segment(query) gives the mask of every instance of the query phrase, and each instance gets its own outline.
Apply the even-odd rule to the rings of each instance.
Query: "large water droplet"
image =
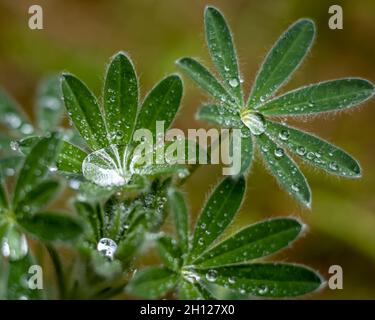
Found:
[[[337,171],[338,169],[338,164],[336,162],[332,162],[329,164],[329,168],[334,171]]]
[[[82,166],[82,171],[85,178],[93,182],[98,185],[103,187],[116,186],[120,186],[124,185],[128,183],[132,175],[130,171],[125,168],[124,163],[124,156],[117,146],[113,145],[112,146],[96,151],[88,155],[84,160]]]
[[[113,261],[114,255],[117,249],[117,245],[116,242],[109,238],[104,238],[100,239],[97,245],[97,250],[102,253],[107,257]]]
[[[10,148],[14,151],[19,151],[19,143],[16,141],[11,141],[10,144]]]
[[[195,273],[196,272],[192,269],[183,269],[182,272],[182,276],[189,282],[193,284],[199,282],[201,279],[199,275]]]
[[[259,135],[265,132],[266,128],[266,126],[264,118],[261,114],[253,112],[248,109],[246,109],[242,111],[241,110],[240,115],[241,119],[245,126],[248,127],[253,135]]]
[[[301,156],[304,156],[306,153],[306,148],[302,146],[298,146],[296,150],[297,154]]]

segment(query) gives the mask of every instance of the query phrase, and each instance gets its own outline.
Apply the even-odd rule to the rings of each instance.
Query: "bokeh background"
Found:
[[[0,84],[17,99],[31,117],[36,85],[45,74],[67,70],[82,78],[99,96],[105,67],[109,57],[121,49],[128,52],[134,61],[140,77],[142,96],[165,74],[177,71],[173,61],[182,56],[196,56],[209,61],[203,33],[203,10],[206,4],[217,5],[225,14],[234,34],[246,91],[248,91],[263,57],[281,33],[293,22],[301,17],[311,17],[317,24],[317,37],[311,53],[285,90],[317,81],[348,76],[360,76],[375,82],[375,4],[374,0],[338,1],[316,0],[312,1],[286,0],[224,0],[220,1],[172,0],[0,0]],[[375,299],[375,144],[374,140],[375,98],[356,109],[336,114],[319,116],[312,119],[300,119],[295,125],[318,134],[353,154],[362,164],[364,178],[357,180],[340,179],[302,165],[313,191],[313,206],[311,211],[303,209],[281,190],[259,161],[255,162],[249,177],[246,201],[233,228],[269,217],[280,215],[298,216],[310,226],[309,232],[291,248],[278,255],[279,260],[309,264],[328,278],[328,267],[335,264],[342,266],[344,273],[344,290],[327,289],[306,298],[317,299]],[[184,188],[189,199],[192,216],[196,216],[211,186],[219,180],[222,170],[217,166],[203,166],[188,182]],[[183,106],[174,126],[183,129],[205,127],[207,124],[197,122],[193,116],[200,104],[209,99],[185,77],[185,91]],[[41,4],[44,10],[44,30],[29,30],[28,25],[28,8],[33,4]],[[344,13],[344,30],[330,30],[328,26],[328,7],[333,4],[342,5]]]

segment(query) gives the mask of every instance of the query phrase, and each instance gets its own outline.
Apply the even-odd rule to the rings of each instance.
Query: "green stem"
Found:
[[[63,269],[61,261],[58,253],[54,247],[51,245],[49,243],[46,247],[50,256],[55,269],[57,281],[59,289],[60,299],[64,300],[66,296],[65,278]]]

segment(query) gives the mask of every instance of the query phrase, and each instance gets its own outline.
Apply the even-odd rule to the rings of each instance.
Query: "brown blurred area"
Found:
[[[178,72],[173,62],[179,57],[188,56],[200,57],[208,63],[208,53],[204,42],[203,23],[203,8],[209,3],[223,10],[233,31],[246,91],[248,91],[263,57],[281,33],[294,21],[302,17],[311,17],[317,24],[316,41],[309,56],[284,90],[318,81],[349,76],[359,76],[375,82],[375,2],[371,0],[344,1],[252,0],[221,1],[175,0],[16,0],[0,0],[0,85],[10,92],[31,116],[36,85],[41,77],[52,72],[69,71],[80,77],[100,96],[104,67],[110,56],[120,50],[128,52],[134,61],[140,78],[142,97],[161,78],[169,73]],[[256,162],[249,177],[246,201],[235,223],[235,227],[264,218],[279,215],[290,215],[299,217],[309,225],[309,232],[291,248],[274,257],[284,261],[304,263],[318,270],[327,278],[329,266],[335,264],[342,266],[344,273],[344,290],[326,290],[308,297],[314,299],[375,299],[375,145],[374,140],[375,98],[356,109],[336,114],[294,120],[293,124],[315,133],[348,151],[361,162],[364,178],[357,180],[339,179],[302,165],[313,191],[313,206],[311,211],[304,210],[281,190],[259,161]],[[219,167],[204,166],[198,170],[185,186],[192,214],[196,216],[211,186],[220,179],[221,171]],[[195,120],[194,115],[201,103],[209,99],[184,76],[185,92],[182,107],[174,126],[185,130],[208,125]],[[28,25],[28,7],[33,4],[40,4],[44,11],[44,30],[29,30]],[[330,30],[328,26],[328,9],[331,4],[341,4],[344,14],[344,30]]]

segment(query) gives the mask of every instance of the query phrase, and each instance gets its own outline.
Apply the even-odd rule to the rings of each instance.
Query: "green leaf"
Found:
[[[60,144],[59,141],[58,134],[54,133],[50,137],[41,139],[33,148],[28,155],[20,172],[16,185],[13,200],[14,207],[21,201],[28,191],[32,189],[42,181],[43,181],[49,170],[50,166],[54,165],[55,160],[58,153]]]
[[[144,101],[140,110],[135,129],[149,129],[153,134],[154,139],[156,136],[156,121],[164,121],[164,129],[166,130],[169,128],[173,121],[179,108],[183,90],[182,81],[178,75],[170,75],[162,80],[149,92]]]
[[[20,225],[31,234],[44,241],[63,241],[63,242],[76,240],[80,236],[83,231],[81,224],[76,219],[72,217],[67,214],[63,214],[51,212],[41,212],[35,214],[31,216],[27,216],[23,217],[19,220]]]
[[[2,211],[2,209],[4,209],[8,208],[8,198],[7,193],[5,187],[3,183],[3,178],[0,172],[0,214]]]
[[[310,188],[306,179],[295,162],[286,154],[283,148],[279,147],[270,139],[264,134],[258,136],[258,141],[261,152],[268,168],[285,190],[304,205],[309,208],[311,207],[311,193]]]
[[[115,255],[116,259],[120,260],[122,263],[131,262],[134,257],[134,254],[141,248],[145,235],[145,230],[141,224],[139,224],[133,231],[128,233],[125,238],[121,240],[115,253]]]
[[[8,127],[9,129],[14,130],[22,134],[29,134],[33,132],[33,128],[28,119],[26,115],[19,106],[4,90],[0,89],[0,112],[1,116],[0,119],[0,123]]]
[[[204,120],[213,123],[222,127],[231,128],[242,128],[242,123],[238,114],[238,113],[228,109],[225,106],[219,105],[208,104],[201,107],[196,116],[200,120]]]
[[[186,57],[180,59],[176,62],[179,67],[188,75],[203,89],[210,93],[214,97],[218,99],[223,103],[233,106],[235,101],[233,99],[227,91],[217,79],[211,74],[209,70],[196,60],[191,58]]]
[[[178,277],[175,273],[163,267],[150,267],[136,273],[136,274],[129,284],[127,288],[128,291],[137,296],[149,299],[155,299],[163,296],[169,292],[175,285],[177,281]]]
[[[17,142],[18,144],[19,150],[25,155],[29,154],[31,150],[42,138],[43,137],[37,136],[31,136],[21,139]]]
[[[179,282],[178,291],[180,301],[181,300],[215,300],[215,299],[212,295],[203,285],[198,282],[194,283],[189,282],[185,280],[183,280]]]
[[[69,173],[82,174],[82,164],[87,155],[87,153],[80,148],[68,142],[64,141],[63,140],[62,145],[57,158],[57,168],[61,171]]]
[[[44,298],[43,290],[37,289],[30,289],[28,286],[28,280],[31,275],[29,272],[30,267],[36,264],[34,260],[30,255],[26,255],[23,259],[16,261],[9,261],[8,267],[8,271],[6,276],[7,280],[7,290],[6,294],[8,300],[39,300]]]
[[[96,98],[83,82],[73,75],[69,74],[63,74],[62,79],[62,91],[66,108],[72,121],[79,132],[89,146],[94,150],[102,148],[108,145],[107,134],[103,118]]]
[[[182,252],[187,254],[189,247],[189,221],[188,210],[186,202],[182,193],[176,189],[169,189],[168,192],[169,204],[172,217],[173,217],[176,231],[177,239]]]
[[[287,218],[275,218],[249,226],[236,233],[218,244],[198,258],[194,264],[200,267],[205,267],[220,266],[234,264],[251,260],[266,256],[276,252],[285,247],[289,246],[291,242],[297,238],[301,232],[302,226],[298,220]]]
[[[346,78],[344,79],[332,80],[314,84],[288,92],[265,103],[260,109],[263,114],[268,115],[293,115],[310,114],[341,110],[357,105],[370,98],[374,95],[374,85],[370,82],[366,80],[357,78]]]
[[[231,150],[232,156],[233,158],[240,153],[241,155],[241,165],[239,174],[247,174],[251,166],[253,158],[253,143],[251,135],[247,136],[242,135],[241,140],[241,147],[240,151],[234,142],[233,135],[232,133],[231,142]],[[234,164],[231,165],[234,166]]]
[[[196,225],[192,242],[192,248],[190,256],[192,261],[196,260],[198,256],[208,248],[223,232],[229,224],[230,224],[241,205],[244,196],[245,188],[245,180],[243,176],[241,176],[236,179],[229,177],[225,178],[213,191],[207,201],[199,217]]]
[[[92,242],[96,244],[103,236],[103,229],[104,221],[103,212],[99,204],[93,205],[87,202],[79,201],[74,202],[74,208],[80,217],[87,221],[86,226],[88,225],[91,230],[91,238]],[[89,232],[86,232],[86,236],[88,236]]]
[[[63,108],[63,102],[62,97],[60,75],[52,75],[43,79],[39,86],[37,96],[36,102],[36,106],[37,122],[40,129],[44,132],[55,130],[61,120],[62,116]]]
[[[269,98],[287,81],[290,76],[298,67],[309,50],[314,39],[315,29],[314,22],[308,19],[300,19],[288,28],[288,30],[283,34],[281,36],[268,54],[257,76],[248,101],[248,107],[256,108]]]
[[[279,124],[271,121],[267,121],[267,129],[266,133],[274,140],[288,148],[304,160],[316,167],[321,168],[332,174],[352,178],[357,178],[361,176],[361,169],[359,163],[347,153],[339,148],[315,136],[291,127]]]
[[[220,11],[213,7],[208,6],[205,10],[205,14],[204,16],[205,20],[206,38],[208,46],[213,61],[226,83],[227,90],[236,98],[238,104],[243,105],[243,98],[240,81],[237,58],[233,42],[232,35],[224,18]]]
[[[47,206],[50,201],[56,196],[60,189],[60,184],[56,181],[50,180],[43,181],[34,187],[28,192],[27,192],[23,198],[18,204],[15,210],[17,215],[26,214],[31,214],[36,212]]]
[[[131,138],[137,115],[138,103],[138,81],[133,64],[129,57],[125,54],[119,51],[111,60],[106,75],[104,90],[104,115],[111,143],[127,145]]]
[[[156,245],[161,259],[164,265],[168,268],[172,270],[178,271],[180,266],[181,266],[181,251],[177,244],[176,240],[168,236],[165,235],[160,237],[156,240]]]
[[[60,171],[67,173],[82,174],[82,164],[84,160],[87,156],[87,153],[79,147],[66,141],[62,141],[62,145],[56,161],[57,167]]]
[[[1,252],[4,257],[9,258],[9,260],[14,261],[19,260],[26,256],[28,252],[28,245],[27,240],[25,236],[19,229],[17,225],[13,224],[8,224],[8,227],[4,226],[1,228],[3,233],[4,233],[2,239],[0,237],[1,243],[1,248],[2,248]]]
[[[257,263],[253,264],[227,267],[221,267],[203,270],[197,270],[197,273],[203,278],[210,282],[241,292],[257,296],[270,297],[286,297],[302,295],[317,290],[322,284],[322,280],[318,274],[311,270],[303,266],[289,264],[275,263],[269,263],[265,264]]]

